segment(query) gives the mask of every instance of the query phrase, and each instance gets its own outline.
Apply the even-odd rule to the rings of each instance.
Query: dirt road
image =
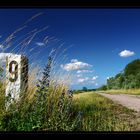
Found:
[[[132,95],[122,94],[113,94],[113,95],[105,93],[99,93],[99,92],[97,93],[112,100],[117,103],[122,105],[130,109],[132,109],[138,112],[140,112],[140,97]]]

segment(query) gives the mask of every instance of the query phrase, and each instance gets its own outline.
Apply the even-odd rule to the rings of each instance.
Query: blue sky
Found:
[[[26,33],[36,28],[41,28],[47,25],[50,27],[47,30],[42,32],[34,38],[32,42],[26,50],[28,53],[28,50],[36,46],[43,46],[43,44],[36,44],[38,43],[42,43],[43,38],[46,36],[53,37],[60,41],[54,42],[47,45],[52,47],[47,47],[40,52],[41,57],[42,56],[43,60],[40,65],[44,66],[50,48],[60,46],[60,44],[65,43],[63,46],[65,48],[72,46],[67,52],[68,59],[61,64],[60,68],[68,72],[73,72],[75,78],[73,79],[71,87],[74,88],[79,89],[85,86],[89,88],[95,88],[100,86],[106,83],[106,78],[111,76],[115,76],[119,72],[130,62],[135,59],[140,58],[140,9],[0,9],[0,20],[1,18],[0,27],[0,43],[2,44],[3,40],[11,33],[19,27],[28,19],[34,15],[38,13],[44,13],[34,20],[28,23],[28,28],[22,31],[17,34],[16,39],[18,39]],[[9,53],[16,43],[5,51]],[[40,50],[42,48],[37,48],[34,53]],[[37,61],[37,58],[32,59],[29,61]]]

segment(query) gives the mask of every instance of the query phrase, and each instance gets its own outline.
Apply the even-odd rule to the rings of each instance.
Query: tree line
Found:
[[[99,90],[117,89],[136,89],[140,88],[140,59],[135,59],[137,60],[134,60],[128,64],[126,66],[124,69],[124,70],[117,74],[113,77],[108,78],[107,80],[107,84],[100,87]]]

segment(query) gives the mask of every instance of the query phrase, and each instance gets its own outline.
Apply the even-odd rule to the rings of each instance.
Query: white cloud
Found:
[[[78,78],[78,83],[82,83],[86,80],[84,78],[80,78],[79,80]]]
[[[72,59],[71,62],[72,63],[78,62],[78,60],[76,59]]]
[[[87,63],[81,62],[76,59],[72,59],[71,62],[72,63],[68,63],[64,65],[60,65],[62,69],[63,68],[65,70],[69,71],[74,70],[78,70],[88,68],[92,66],[93,65],[91,65]]]
[[[95,83],[95,86],[98,86],[98,83]]]
[[[91,79],[94,81],[99,77],[97,76],[95,76]]]
[[[79,73],[77,76],[78,78],[82,76],[80,75]]]
[[[39,46],[44,46],[46,45],[42,42],[37,42],[35,43]]]
[[[78,70],[77,73],[81,73],[81,70]]]
[[[105,78],[107,79],[111,78],[109,77]]]
[[[127,57],[135,55],[136,54],[132,51],[126,50],[124,50],[119,53],[120,57]]]
[[[98,77],[99,76],[95,76],[91,78],[92,77],[81,77],[81,75],[76,76],[80,79],[77,79],[77,83],[85,83],[83,82],[89,83],[93,83],[95,86],[96,82],[96,81]]]
[[[88,84],[87,83],[89,84],[92,83],[93,85],[98,86],[99,85],[96,81],[92,81],[91,79],[87,77],[88,78],[81,78],[77,80],[79,81],[76,81],[80,84],[84,83]]]
[[[99,85],[96,80],[97,80],[98,76],[93,76],[95,77],[81,77],[72,83],[74,84],[72,85],[77,84],[93,84],[95,86],[99,86]]]
[[[84,77],[86,78],[82,78],[78,79],[78,83],[82,83],[90,79],[88,78],[90,77]]]
[[[77,73],[92,73],[94,71],[92,70],[78,70]]]

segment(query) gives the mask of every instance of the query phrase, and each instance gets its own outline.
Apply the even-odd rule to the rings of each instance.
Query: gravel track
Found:
[[[100,93],[98,91],[98,94],[108,98],[115,102],[124,106],[130,109],[132,109],[138,112],[140,112],[140,98],[137,96],[125,94],[114,94]]]

